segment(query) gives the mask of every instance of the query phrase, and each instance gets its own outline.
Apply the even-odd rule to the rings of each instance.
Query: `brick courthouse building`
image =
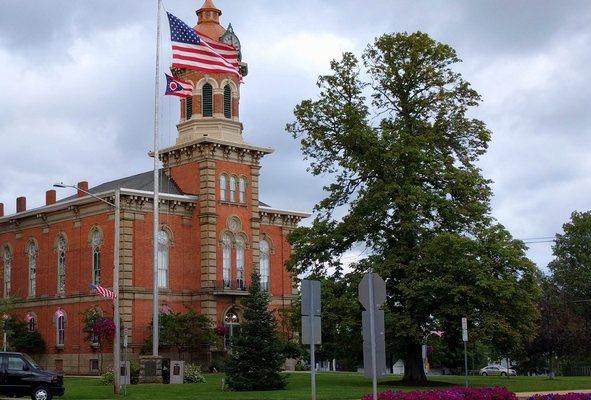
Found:
[[[259,201],[259,160],[273,150],[248,144],[243,139],[239,114],[240,84],[236,77],[178,69],[173,71],[175,77],[194,82],[193,97],[180,102],[181,114],[176,145],[159,150],[163,167],[160,174],[160,218],[158,278],[161,310],[180,312],[192,309],[211,318],[217,324],[239,324],[241,317],[240,300],[246,295],[252,269],[260,270],[262,285],[270,291],[274,310],[290,306],[293,291],[291,276],[283,266],[291,250],[286,236],[306,214],[273,208]],[[16,198],[16,214],[5,215],[0,203],[0,261],[3,271],[0,275],[4,297],[13,297],[14,315],[42,334],[46,344],[46,354],[36,357],[46,367],[73,373],[97,373],[98,355],[95,348],[84,338],[82,312],[98,305],[106,316],[112,317],[112,303],[95,295],[89,288],[91,282],[112,287],[114,242],[114,209],[79,190],[76,195],[57,201],[55,190],[47,190],[45,206],[27,210],[25,197]],[[151,171],[91,187],[84,181],[77,186],[113,203],[116,188],[121,192],[120,303],[122,326],[129,331],[130,352],[136,358],[145,339],[151,335],[152,305],[152,239],[153,175]],[[221,12],[208,0],[197,12],[199,33],[239,47],[239,43],[230,26],[226,30],[218,23]],[[106,363],[111,364],[111,345],[103,349]],[[246,64],[242,63],[242,72],[246,73]]]

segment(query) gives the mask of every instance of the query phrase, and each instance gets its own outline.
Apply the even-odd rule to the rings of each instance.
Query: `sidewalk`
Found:
[[[551,391],[529,392],[516,392],[515,394],[518,398],[519,399],[526,399],[532,396],[537,395],[557,394],[580,393],[591,393],[591,389],[572,389],[570,390],[563,390]]]

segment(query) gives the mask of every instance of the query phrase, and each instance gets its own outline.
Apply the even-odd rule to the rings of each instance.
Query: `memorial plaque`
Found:
[[[154,361],[146,361],[144,365],[144,375],[148,377],[151,377],[156,376],[156,368],[157,370],[156,362]]]
[[[171,372],[170,379],[170,384],[183,384],[184,382],[184,361],[180,361],[172,360],[170,363]]]

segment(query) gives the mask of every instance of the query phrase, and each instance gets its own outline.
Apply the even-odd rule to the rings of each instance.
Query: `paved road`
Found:
[[[571,390],[562,390],[554,391],[532,392],[517,392],[515,393],[519,400],[520,399],[526,399],[532,396],[537,395],[556,394],[579,393],[591,393],[591,389],[573,389]]]

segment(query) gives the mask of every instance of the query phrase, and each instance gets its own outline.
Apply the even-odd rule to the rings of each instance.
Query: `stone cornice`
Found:
[[[259,206],[260,221],[261,225],[270,225],[291,228],[295,228],[300,221],[305,218],[309,217],[312,214],[308,213],[295,211],[274,209],[269,207]]]
[[[30,227],[41,226],[45,227],[53,223],[69,220],[73,220],[107,212],[112,213],[113,208],[91,196],[83,196],[83,197],[62,201],[0,218],[0,232],[8,232]],[[153,192],[121,188],[121,211],[151,211]],[[162,212],[172,212],[184,215],[192,212],[198,201],[198,196],[180,195],[160,193],[159,201]],[[115,190],[110,190],[94,195],[114,203]]]
[[[264,155],[273,153],[273,149],[264,147],[259,147],[244,143],[230,142],[212,138],[200,138],[193,141],[169,147],[159,151],[159,159],[164,163],[164,167],[171,167],[181,165],[192,162],[197,162],[209,159],[232,161],[254,165],[258,165],[259,161]],[[154,153],[149,153],[151,157]]]

